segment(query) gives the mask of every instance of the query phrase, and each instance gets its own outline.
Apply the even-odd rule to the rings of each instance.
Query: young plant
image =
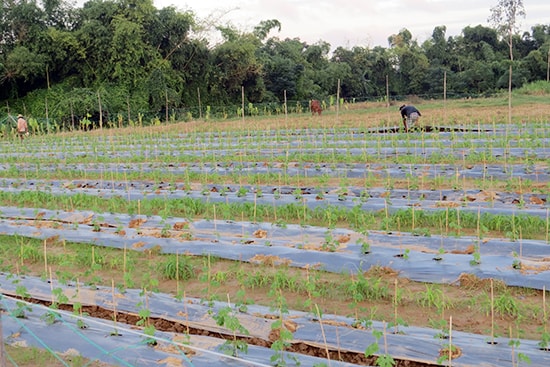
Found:
[[[371,252],[371,248],[370,244],[366,239],[360,238],[359,238],[356,243],[361,246],[361,253],[367,255],[365,254],[369,254]]]
[[[439,356],[437,360],[437,364],[442,364],[447,360],[448,365],[452,367],[452,360],[457,358],[463,354],[460,348],[453,344],[452,339],[452,326],[453,324],[452,319],[452,315],[449,319],[448,336],[448,343],[442,346],[442,347],[439,351]]]
[[[276,352],[270,357],[270,359],[274,366],[280,367],[287,366],[287,362],[285,358],[285,350],[290,346],[293,339],[293,334],[291,330],[289,330],[289,324],[284,321],[284,314],[288,313],[288,309],[286,300],[284,297],[281,289],[272,290],[276,295],[276,303],[279,313],[279,318],[271,324],[272,335],[274,335],[275,339],[270,348]]]
[[[384,325],[384,331],[374,330],[373,329],[372,333],[375,338],[375,342],[371,344],[366,348],[364,353],[367,358],[374,355],[380,351],[379,341],[381,337],[384,337],[384,354],[377,355],[376,362],[376,366],[383,367],[391,367],[395,366],[396,362],[392,356],[388,352],[387,348],[386,329],[386,325]]]
[[[217,324],[231,331],[232,335],[232,339],[228,339],[221,347],[224,353],[233,357],[237,357],[240,352],[247,353],[248,351],[248,344],[244,341],[237,338],[237,333],[249,335],[248,331],[240,322],[230,304],[228,298],[228,305],[218,310],[218,311],[213,317]]]
[[[89,314],[84,312],[83,313],[82,304],[79,302],[75,302],[73,305],[73,314],[78,317],[77,322],[77,326],[81,329],[86,329],[89,327],[88,326],[83,319],[85,316],[89,316]]]
[[[12,316],[23,319],[27,318],[26,313],[28,311],[32,311],[32,308],[25,302],[17,300],[16,303],[16,308],[11,311]],[[19,284],[16,288],[16,295],[23,299],[28,299],[32,296],[28,292],[27,288]]]
[[[142,293],[145,295],[145,299],[144,303],[140,302],[137,305],[137,307],[141,307],[138,314],[140,319],[136,323],[137,326],[143,326],[143,333],[147,336],[153,337],[156,330],[154,326],[150,321],[150,317],[151,313],[150,309],[148,307],[148,301],[147,290],[143,289]],[[151,346],[155,346],[158,342],[153,338],[147,338],[146,343]]]
[[[330,231],[325,232],[325,240],[322,245],[322,247],[321,247],[323,251],[335,252],[338,248],[339,247],[339,243],[337,239],[335,239]]]
[[[521,342],[519,338],[516,339],[512,338],[512,334],[511,327],[510,328],[510,339],[508,343],[508,344],[511,348],[512,367],[518,367],[521,361],[530,364],[531,360],[528,355],[525,354],[520,352],[517,352],[517,349],[519,349]]]
[[[473,266],[481,264],[481,260],[480,249],[479,243],[475,243],[477,244],[474,247],[474,251],[472,254],[472,258],[469,263]]]

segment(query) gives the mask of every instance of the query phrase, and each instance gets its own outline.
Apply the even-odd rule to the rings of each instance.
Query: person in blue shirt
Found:
[[[420,111],[414,106],[412,105],[402,105],[399,109],[401,113],[401,115],[405,129],[406,133],[413,126],[418,122],[419,118],[421,115]]]

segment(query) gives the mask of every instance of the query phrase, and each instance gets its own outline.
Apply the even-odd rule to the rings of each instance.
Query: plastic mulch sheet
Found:
[[[148,344],[149,337],[139,330],[120,323],[83,317],[88,328],[82,330],[76,323],[75,313],[62,312],[54,323],[47,323],[44,314],[55,310],[32,304],[26,312],[26,318],[15,318],[12,311],[21,306],[9,296],[15,295],[17,287],[24,287],[32,297],[48,301],[52,299],[52,289],[61,289],[71,303],[77,302],[83,306],[92,305],[122,313],[138,314],[144,306],[146,298],[151,318],[165,320],[214,333],[231,335],[231,331],[217,325],[212,317],[221,309],[228,306],[232,307],[240,322],[255,338],[268,340],[272,324],[278,318],[279,310],[250,304],[245,311],[225,302],[206,302],[192,298],[178,299],[166,294],[150,293],[146,296],[138,290],[127,290],[123,293],[108,288],[55,284],[32,277],[15,278],[11,276],[1,275],[0,280],[2,291],[6,296],[2,300],[5,311],[3,315],[3,328],[5,341],[13,345],[34,345],[64,353],[76,349],[82,356],[120,365],[145,366],[154,363],[163,366],[174,366],[168,362],[176,360],[183,366],[232,365],[270,365],[270,359],[276,351],[268,348],[250,345],[247,353],[239,353],[237,359],[231,359],[221,353],[220,348],[224,341],[217,338],[157,331],[152,335],[158,342],[155,347]],[[353,326],[353,319],[325,314],[320,318],[305,312],[286,311],[282,315],[285,325],[291,325],[292,344],[302,344],[333,351],[363,353],[370,344],[377,342],[372,330],[385,332],[386,346],[380,345],[381,350],[387,349],[394,358],[436,364],[441,348],[449,344],[450,340],[437,338],[441,330],[399,326],[398,330],[374,320],[368,328],[357,328]],[[544,366],[550,364],[550,352],[540,350],[536,341],[521,340],[513,350],[507,338],[495,338],[491,340],[486,336],[460,332],[452,332],[452,344],[460,349],[460,356],[453,360],[453,366],[509,366],[519,353],[529,357],[533,366]],[[292,365],[314,365],[324,360],[296,353],[286,353],[284,358]],[[351,366],[351,364],[330,361],[333,366]]]

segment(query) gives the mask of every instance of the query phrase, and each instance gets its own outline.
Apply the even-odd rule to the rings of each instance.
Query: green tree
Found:
[[[411,33],[406,29],[402,29],[397,35],[393,35],[389,37],[392,64],[396,74],[398,94],[413,94],[420,95],[429,87],[426,81],[426,75],[429,68],[429,62],[426,56],[418,45],[416,41],[412,39]]]
[[[226,29],[224,33],[227,40],[212,51],[212,57],[213,69],[211,73],[210,86],[211,98],[217,98],[224,103],[239,103],[241,100],[241,92],[244,86],[246,102],[260,102],[265,92],[262,76],[262,66],[258,61],[256,54],[256,50],[258,46],[258,39],[249,34],[245,34],[241,35],[236,32],[230,32]]]
[[[303,52],[308,45],[298,39],[286,39],[281,41],[277,38],[269,38],[262,46],[258,52],[258,56],[264,66],[264,78],[267,91],[266,97],[270,100],[282,101],[286,90],[287,100],[297,99],[296,100],[310,98],[307,96],[307,90],[318,89],[313,87],[313,81],[307,78],[305,73],[308,65]]]
[[[512,115],[512,66],[514,61],[513,48],[513,36],[517,33],[519,25],[518,24],[520,17],[525,17],[525,12],[522,0],[499,0],[497,5],[491,8],[491,15],[488,20],[496,27],[498,33],[505,39],[508,45],[510,64],[509,62],[508,79],[508,105],[509,109],[508,118],[508,122],[511,123]]]

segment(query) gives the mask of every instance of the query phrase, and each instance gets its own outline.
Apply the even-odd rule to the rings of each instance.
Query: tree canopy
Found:
[[[297,38],[280,39],[276,34],[283,26],[277,19],[263,20],[249,32],[224,25],[214,25],[223,40],[214,46],[199,32],[203,26],[192,11],[181,12],[172,7],[156,9],[151,0],[90,0],[79,8],[64,0],[5,0],[0,11],[0,98],[4,105],[35,116],[43,116],[47,104],[49,117],[66,126],[71,116],[93,118],[101,114],[125,114],[130,110],[162,117],[170,109],[187,109],[195,113],[198,105],[224,108],[240,104],[243,90],[246,103],[282,103],[284,98],[299,103],[336,95],[339,80],[341,98],[359,101],[383,99],[386,94],[386,82],[393,99],[413,95],[426,98],[441,98],[444,76],[449,98],[490,94],[507,87],[508,81],[515,87],[547,78],[547,59],[550,47],[550,25],[540,24],[521,34],[503,7],[493,9],[493,26],[466,26],[459,35],[447,37],[445,24],[436,26],[430,38],[420,44],[406,27],[389,36],[387,47],[339,47],[331,52],[331,45],[323,41],[310,45]],[[514,67],[513,79],[510,71]]]

